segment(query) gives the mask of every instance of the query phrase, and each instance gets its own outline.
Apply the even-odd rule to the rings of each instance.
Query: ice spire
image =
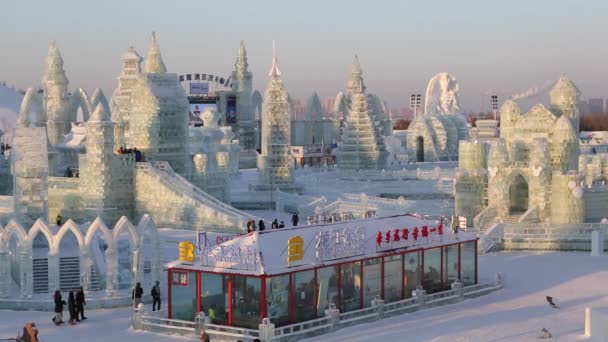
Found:
[[[64,62],[54,40],[51,41],[46,59],[46,69],[45,74],[43,78],[43,83],[64,83],[67,85],[68,81],[64,71],[63,66]]]
[[[273,57],[271,69],[269,73],[269,76],[273,77],[277,77],[281,76],[281,72],[278,65],[278,60],[276,56],[275,43],[273,39]]]
[[[241,40],[237,55],[237,57],[235,65],[235,71],[243,73],[247,72],[248,64],[247,53],[244,40]]]
[[[147,56],[144,63],[144,73],[166,73],[167,70],[164,64],[158,45],[155,32],[152,32],[152,37],[150,45]]]
[[[351,67],[351,75],[350,79],[348,83],[348,88],[349,94],[358,93],[365,93],[365,87],[363,82],[362,73],[363,73],[357,56],[356,54],[353,63]]]

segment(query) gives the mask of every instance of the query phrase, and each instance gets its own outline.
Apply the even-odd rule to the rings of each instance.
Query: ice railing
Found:
[[[345,327],[357,324],[364,323],[404,313],[458,302],[467,299],[489,294],[502,288],[504,283],[504,277],[502,273],[497,273],[494,279],[476,285],[464,286],[458,279],[452,283],[449,290],[433,294],[427,295],[425,290],[420,286],[413,291],[413,298],[387,303],[378,296],[371,301],[371,306],[362,309],[341,313],[333,303],[326,308],[324,317],[284,326],[278,328],[267,318],[262,319],[258,329],[251,329],[210,324],[208,318],[203,313],[199,313],[193,322],[188,321],[162,318],[151,313],[146,313],[142,310],[133,310],[132,326],[134,330],[143,330],[198,337],[203,330],[213,340],[236,340],[251,341],[255,339],[266,342],[277,341],[294,341],[308,337],[321,335]]]
[[[565,224],[561,225],[555,224],[528,224],[518,223],[516,224],[505,224],[504,231],[504,238],[509,239],[522,237],[531,238],[582,238],[591,239],[591,233],[594,231],[599,231],[608,232],[608,223],[594,223],[572,224]]]

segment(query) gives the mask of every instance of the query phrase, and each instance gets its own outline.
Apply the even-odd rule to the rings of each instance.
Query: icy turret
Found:
[[[503,104],[500,109],[500,137],[506,141],[507,147],[511,156],[512,150],[511,152],[513,141],[512,142],[513,135],[513,130],[515,125],[521,116],[521,109],[515,101],[511,100],[506,100]]]
[[[236,93],[237,101],[237,128],[236,126],[237,138],[244,149],[253,149],[257,145],[255,131],[255,113],[252,104],[252,81],[253,75],[248,69],[247,53],[244,42],[242,40],[237,53],[237,57],[231,77],[233,89]]]
[[[545,138],[534,138],[530,147],[529,169],[527,170],[529,175],[529,189],[528,193],[529,199],[529,207],[536,206],[538,209],[538,218],[541,222],[550,217],[550,201],[551,191],[550,187],[553,170],[551,160],[551,151],[550,142]]]
[[[459,164],[455,176],[455,212],[457,216],[463,216],[467,218],[467,225],[472,226],[474,217],[482,211],[485,205],[484,200],[486,196],[486,184],[487,180],[486,169],[486,154],[485,143],[474,141],[462,141],[459,145]]]
[[[175,172],[188,176],[192,165],[189,147],[188,125],[189,119],[189,105],[187,97],[175,73],[167,73],[161,58],[155,35],[153,35],[151,44],[144,71],[138,78],[131,92],[129,119],[129,129],[125,131],[126,143],[127,147],[138,148],[143,153],[143,158],[149,161],[168,161]]]
[[[153,73],[155,74],[164,73],[168,72],[163,61],[157,41],[155,32],[152,32],[152,36],[148,52],[144,64],[144,68],[143,72],[148,73]]]
[[[125,146],[129,135],[130,125],[130,117],[129,113],[130,105],[130,99],[133,88],[141,72],[141,64],[142,58],[131,45],[121,59],[122,63],[121,73],[118,78],[118,86],[115,90],[112,97],[110,106],[111,110],[112,119],[115,123],[115,146]]]
[[[553,139],[552,143],[553,149],[553,169],[565,173],[571,170],[578,170],[579,142],[578,135],[568,117],[564,115],[557,120],[553,134]]]
[[[68,132],[70,125],[68,118],[70,114],[70,101],[68,91],[68,81],[63,66],[63,60],[59,51],[54,42],[49,45],[48,55],[46,61],[46,70],[42,82],[44,93],[44,99],[43,103],[46,116],[46,122],[49,142],[54,145],[60,143],[63,139],[64,134]]]
[[[342,143],[338,146],[337,159],[338,168],[351,171],[380,169],[384,168],[387,154],[385,146],[379,139],[380,132],[368,109],[368,103],[367,98],[364,92],[365,88],[362,76],[362,69],[356,56],[351,68],[351,77],[348,83],[348,92],[350,96],[350,110],[348,114],[342,136]]]
[[[580,91],[572,81],[567,76],[562,75],[550,92],[551,106],[552,111],[558,116],[565,115],[570,119],[575,130],[575,132],[579,133],[580,115],[578,104],[579,104]]]
[[[584,187],[584,176],[574,172],[569,172],[565,174],[554,172],[552,178],[552,184],[551,189],[552,193],[551,206],[551,224],[578,224],[583,223],[585,218]]]
[[[85,211],[89,211],[91,217],[97,216],[97,212],[101,211],[105,212],[104,216],[108,219],[114,219],[107,216],[114,210],[110,209],[115,205],[112,200],[112,162],[114,158],[114,124],[111,120],[109,110],[105,101],[99,103],[91,115],[86,125],[86,154],[81,157],[80,170],[81,175],[80,180],[80,185],[84,202]]]
[[[294,180],[293,175],[293,162],[290,153],[290,144],[291,126],[287,92],[283,84],[277,58],[275,54],[272,61],[272,66],[269,73],[270,78],[265,93],[265,100],[263,104],[262,129],[261,153],[258,157],[257,164],[259,170],[260,184],[272,188],[293,189]]]

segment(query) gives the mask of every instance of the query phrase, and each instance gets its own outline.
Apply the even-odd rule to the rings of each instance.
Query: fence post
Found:
[[[143,330],[143,319],[142,317],[144,312],[144,308],[143,304],[140,303],[138,307],[132,309],[132,326],[134,330]]]
[[[194,332],[196,337],[198,338],[205,329],[207,323],[209,323],[209,320],[206,316],[204,312],[200,312],[196,315],[195,319]]]
[[[459,301],[464,299],[464,289],[463,284],[458,280],[460,279],[456,279],[451,285],[451,289],[454,290],[454,291],[457,296]]]
[[[261,324],[259,324],[259,336],[261,341],[266,342],[271,342],[274,337],[274,333],[275,325],[267,318],[263,318]]]
[[[424,290],[422,286],[417,286],[417,288],[413,291],[412,295],[416,298],[416,302],[418,305],[419,309],[424,308],[426,303],[426,290]]]
[[[495,285],[499,287],[502,287],[504,283],[504,274],[501,272],[497,272],[495,278]]]
[[[383,317],[384,315],[384,300],[380,298],[381,297],[377,295],[372,301],[371,303],[372,307],[375,307],[379,319]]]
[[[325,310],[325,316],[329,318],[329,322],[331,326],[330,330],[332,331],[337,329],[340,322],[340,312],[333,303],[329,303],[329,308]]]

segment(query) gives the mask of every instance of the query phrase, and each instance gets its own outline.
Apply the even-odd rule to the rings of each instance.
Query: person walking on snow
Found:
[[[77,323],[78,321],[87,319],[84,315],[84,306],[86,305],[85,296],[83,289],[83,287],[79,287],[79,288],[76,293],[76,307],[77,311],[76,314],[76,319]]]
[[[135,287],[132,293],[132,297],[134,308],[138,308],[138,307],[142,300],[143,290],[143,289],[141,286],[140,282],[137,282]]]
[[[62,217],[61,213],[58,213],[57,217],[56,218],[56,222],[57,226],[61,226],[62,221]]]
[[[297,214],[298,213],[294,213],[291,219],[292,224],[295,228],[297,226],[299,222],[299,218]]]
[[[74,325],[76,324],[75,321],[77,318],[77,312],[75,296],[73,291],[69,291],[68,300],[69,324]]]
[[[66,303],[62,298],[60,290],[56,290],[54,296],[54,301],[55,307],[54,309],[55,313],[55,317],[52,318],[52,321],[57,325],[64,323],[62,320],[62,316],[63,306],[67,304]]]
[[[152,287],[151,291],[151,295],[153,299],[153,311],[160,310],[161,304],[161,294],[159,286],[159,281],[155,281],[155,285]],[[158,309],[155,308],[158,303]]]

